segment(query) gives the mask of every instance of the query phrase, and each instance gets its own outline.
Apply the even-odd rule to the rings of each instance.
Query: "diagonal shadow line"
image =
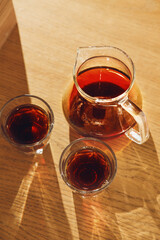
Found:
[[[20,195],[25,195],[26,197],[27,191],[23,189],[25,181],[22,179],[26,179],[29,170],[32,163],[27,157],[22,155],[14,149],[5,141],[0,134],[0,142],[1,140],[0,149],[0,193],[1,197],[0,204],[0,235],[2,239],[13,239],[19,227],[21,221],[22,213],[19,211],[23,210],[22,206],[24,205],[23,201],[24,197],[22,198],[22,202],[18,203]],[[21,94],[29,92],[25,67],[22,50],[21,42],[19,32],[18,25],[16,24],[11,33],[4,44],[0,50],[0,108],[11,98]],[[18,209],[18,204],[20,204],[21,209]]]
[[[18,152],[11,147],[0,135],[1,144],[0,147],[0,194],[2,197],[0,203],[0,235],[2,240],[11,239],[19,237],[25,239],[25,234],[24,229],[27,229],[25,224],[28,223],[28,216],[31,217],[30,212],[32,205],[36,206],[38,201],[40,205],[39,210],[43,212],[44,216],[42,219],[44,228],[40,229],[38,225],[39,220],[35,213],[35,220],[31,228],[32,232],[32,236],[42,233],[42,239],[46,238],[45,233],[51,235],[50,239],[55,239],[53,232],[56,231],[56,239],[72,239],[70,228],[64,209],[54,166],[51,152],[49,148],[45,156],[46,162],[50,159],[51,168],[52,170],[51,181],[54,185],[47,184],[43,178],[43,171],[47,171],[47,165],[43,170],[43,165],[37,170],[39,177],[29,177],[33,166],[33,159]],[[0,108],[11,98],[22,94],[29,93],[26,73],[18,25],[16,24],[12,32],[3,46],[0,50]],[[38,189],[34,187],[38,185],[40,191],[37,199],[32,199],[32,193]],[[22,189],[25,185],[26,191]],[[27,184],[29,180],[29,187]],[[25,205],[23,201],[25,198]]]
[[[16,21],[15,12],[13,7],[12,0],[1,0],[0,3],[0,48],[2,47],[6,40],[9,36],[16,23]]]
[[[0,93],[1,91],[0,98],[0,109],[9,99],[18,95],[24,94],[29,92],[26,73],[23,56],[22,49],[19,32],[18,26],[17,23],[12,32],[3,46],[0,50]]]

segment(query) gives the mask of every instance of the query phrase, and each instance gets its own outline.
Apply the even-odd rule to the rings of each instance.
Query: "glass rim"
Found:
[[[109,186],[112,182],[116,175],[117,169],[117,159],[115,154],[111,147],[108,144],[101,140],[96,138],[90,137],[81,137],[83,138],[79,138],[73,141],[66,146],[62,152],[60,157],[59,166],[60,174],[63,180],[66,184],[69,187],[74,191],[82,195],[88,195],[100,192]],[[102,144],[108,149],[111,154],[113,158],[115,167],[114,168],[114,172],[110,180],[105,182],[98,188],[91,190],[82,190],[73,186],[73,185],[68,182],[66,177],[65,176],[64,172],[65,172],[62,168],[63,156],[67,149],[68,149],[73,145],[77,144],[78,142],[85,141],[91,141],[89,140],[93,141],[98,142]],[[66,163],[66,158],[65,160],[65,165]]]
[[[109,46],[105,45],[107,46],[97,46],[79,47],[77,48],[77,52],[76,59],[73,70],[73,79],[77,89],[80,94],[86,99],[91,102],[104,104],[107,103],[115,102],[119,101],[125,97],[128,93],[132,87],[134,82],[135,76],[135,69],[134,64],[132,60],[127,53],[123,50],[117,47],[112,46],[108,45]],[[133,76],[131,80],[131,82],[128,88],[121,94],[116,97],[108,99],[107,98],[93,97],[88,94],[85,92],[83,90],[79,85],[77,81],[76,72],[77,61],[79,53],[81,49],[95,49],[93,48],[101,49],[105,48],[106,49],[113,49],[118,51],[122,53],[129,61],[132,67],[133,71]],[[93,56],[93,57],[97,57],[98,55],[97,56]]]
[[[46,139],[47,139],[51,132],[53,128],[54,122],[54,115],[52,110],[49,104],[43,99],[42,98],[35,95],[29,94],[21,94],[23,95],[19,95],[10,99],[4,104],[0,110],[0,120],[4,109],[5,109],[7,105],[16,99],[24,97],[28,97],[37,99],[41,101],[46,105],[49,110],[51,117],[51,123],[49,124],[49,128],[47,133],[43,138],[36,142],[31,144],[23,144],[12,141],[11,138],[10,139],[7,133],[6,135],[6,131],[4,131],[1,125],[2,132],[7,141],[15,146],[24,147],[34,147],[40,144]]]

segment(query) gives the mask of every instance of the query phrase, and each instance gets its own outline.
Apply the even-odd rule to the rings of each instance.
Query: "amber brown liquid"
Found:
[[[27,105],[22,105],[15,108],[10,114],[7,119],[6,126],[7,131],[10,138],[15,142],[21,144],[32,144],[39,141],[47,135],[49,124],[47,115],[45,111],[41,108],[36,105],[30,104],[25,104]]]
[[[66,171],[68,180],[70,184],[79,189],[89,191],[87,190],[92,190],[100,188],[108,179],[111,173],[111,166],[108,157],[98,150],[89,148],[85,149],[82,149],[70,156],[69,161],[68,159],[67,169]]]
[[[88,136],[111,137],[119,135],[126,131],[128,129],[134,124],[134,119],[124,110],[119,106],[106,106],[93,104],[88,101],[81,96],[74,85],[70,98],[69,105],[69,118],[68,120],[74,128],[75,128],[83,135]],[[109,99],[116,97],[122,94],[129,88],[131,80],[130,76],[117,69],[106,67],[95,67],[86,70],[79,73],[77,77],[77,81],[79,85],[89,96],[94,97]]]
[[[93,67],[95,68],[91,68],[79,73],[77,77],[77,81],[83,90],[85,92],[89,95],[93,97],[101,97],[110,98],[110,99],[118,96],[128,89],[128,88],[130,84],[130,76],[129,76],[122,72],[117,69],[106,67]]]

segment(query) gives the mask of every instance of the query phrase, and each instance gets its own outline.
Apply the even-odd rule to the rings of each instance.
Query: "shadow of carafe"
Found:
[[[115,199],[121,199],[118,202],[118,207],[115,212],[116,217],[121,231],[127,240],[131,236],[137,237],[136,239],[160,239],[160,211],[159,209],[160,205],[159,198],[160,194],[159,190],[160,172],[160,167],[158,157],[152,136],[151,134],[148,141],[142,145],[139,145],[132,143],[120,153],[117,155],[118,163],[118,172],[115,185],[117,181],[117,186],[113,194]],[[132,226],[126,230],[126,225],[132,221]],[[120,194],[121,198],[118,198]],[[154,230],[152,234],[153,228]]]
[[[83,198],[76,193],[73,193],[73,198],[74,200],[77,223],[79,234],[79,239],[88,240],[88,239],[95,240],[99,239],[112,240],[121,240],[122,238],[119,229],[118,225],[117,220],[110,204],[106,203],[105,202],[104,193],[101,193],[95,196]],[[103,194],[104,201],[102,201],[101,195]],[[106,191],[105,195],[107,198],[108,194]]]
[[[98,197],[99,204],[102,205],[103,213],[108,212],[108,207],[109,205],[113,215],[122,238],[123,239],[160,239],[160,226],[159,193],[160,168],[155,146],[151,135],[149,139],[144,145],[139,145],[132,143],[120,152],[117,154],[118,166],[117,176],[116,176],[115,180],[106,193]]]
[[[80,239],[104,239],[109,240],[118,239],[159,239],[160,237],[160,210],[159,212],[160,196],[158,187],[159,185],[160,168],[155,146],[151,135],[149,139],[144,145],[139,145],[129,141],[124,141],[125,137],[119,138],[114,140],[106,141],[113,148],[116,153],[118,165],[117,175],[109,188],[94,197],[88,198],[82,198],[76,194],[73,195]],[[71,140],[81,137],[83,137],[72,131],[71,130]],[[120,146],[116,147],[116,146],[120,140]]]

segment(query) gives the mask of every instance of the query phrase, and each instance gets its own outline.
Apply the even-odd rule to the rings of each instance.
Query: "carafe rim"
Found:
[[[126,97],[131,89],[133,85],[135,77],[135,69],[134,64],[132,60],[126,52],[117,47],[111,46],[107,45],[109,46],[97,46],[79,47],[77,48],[77,52],[75,64],[73,70],[73,79],[76,87],[81,96],[85,98],[88,101],[94,103],[105,104],[123,101],[127,98]],[[77,58],[78,60],[79,53],[81,49],[92,49],[90,48],[99,49],[104,49],[102,48],[109,49],[113,49],[118,51],[122,53],[129,61],[132,67],[133,76],[132,77],[131,82],[128,88],[121,94],[113,98],[107,98],[95,97],[91,96],[85,92],[83,90],[79,85],[77,81],[76,74]],[[98,55],[96,56],[92,56],[94,57],[98,57]]]

